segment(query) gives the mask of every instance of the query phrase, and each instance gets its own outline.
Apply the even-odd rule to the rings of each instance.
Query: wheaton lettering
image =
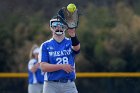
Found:
[[[70,55],[71,51],[71,49],[68,50],[56,51],[49,52],[49,55],[52,56],[56,57],[57,56],[61,56]]]

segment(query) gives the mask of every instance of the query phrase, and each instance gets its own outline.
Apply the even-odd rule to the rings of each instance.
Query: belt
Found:
[[[51,80],[54,82],[58,82],[62,83],[73,82],[75,80],[63,79],[61,80]]]

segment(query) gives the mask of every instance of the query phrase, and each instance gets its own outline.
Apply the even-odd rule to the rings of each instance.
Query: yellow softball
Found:
[[[76,9],[76,5],[72,3],[68,5],[67,8],[68,11],[73,13]]]

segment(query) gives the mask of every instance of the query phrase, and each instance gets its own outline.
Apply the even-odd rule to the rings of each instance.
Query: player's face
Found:
[[[60,35],[64,34],[66,29],[68,29],[65,27],[67,26],[63,24],[63,23],[59,21],[55,21],[51,23],[51,27],[53,31],[56,35]]]
[[[34,55],[37,60],[38,58],[38,53],[35,53]]]

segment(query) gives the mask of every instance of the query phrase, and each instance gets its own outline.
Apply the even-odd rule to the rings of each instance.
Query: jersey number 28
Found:
[[[57,64],[68,64],[68,59],[69,58],[65,57],[62,58],[59,57],[57,58],[56,59]]]

